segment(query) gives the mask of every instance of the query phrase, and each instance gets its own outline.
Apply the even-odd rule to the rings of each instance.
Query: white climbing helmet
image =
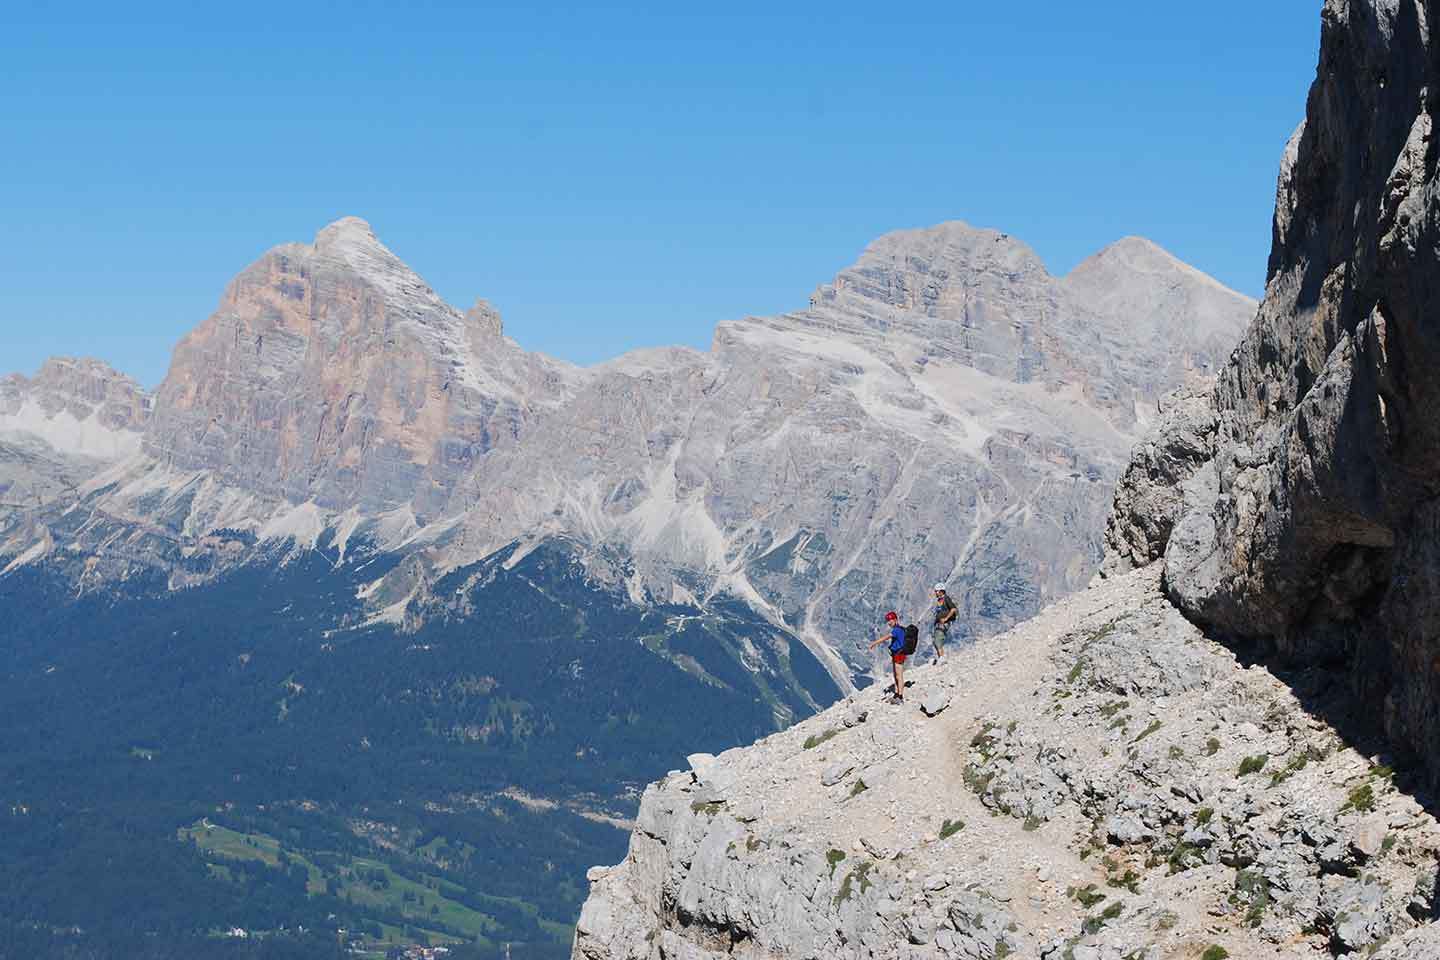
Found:
[[[946,585],[943,583],[936,583],[932,589],[936,592],[946,592]]]

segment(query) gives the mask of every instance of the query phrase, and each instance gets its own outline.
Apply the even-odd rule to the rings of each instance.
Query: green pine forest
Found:
[[[556,540],[514,559],[508,551],[431,583],[424,625],[408,631],[391,624],[362,625],[356,595],[402,561],[375,552],[342,562],[334,550],[273,554],[203,586],[170,592],[161,581],[138,574],[115,589],[85,593],[53,567],[25,566],[0,580],[0,930],[0,958],[380,956],[408,944],[447,944],[458,959],[566,957],[589,866],[621,859],[640,788],[693,753],[747,743],[835,699],[839,691],[804,647],[736,604],[704,612],[687,606],[640,606],[588,573],[573,545]],[[742,638],[764,653],[764,663],[744,663]]]

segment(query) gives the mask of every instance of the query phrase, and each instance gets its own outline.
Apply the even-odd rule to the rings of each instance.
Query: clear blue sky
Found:
[[[956,218],[1005,230],[1029,242],[1058,274],[1120,235],[1142,234],[1249,295],[1262,291],[1277,164],[1284,141],[1300,118],[1317,58],[1320,0],[1215,0],[1203,5],[1142,2],[750,2],[569,5],[397,2],[194,4],[8,3],[0,16],[0,372],[32,370],[50,353],[94,353],[153,385],[163,376],[174,341],[211,312],[226,281],[274,243],[308,239],[341,214],[360,215],[445,297],[463,308],[478,294],[493,300],[522,345],[586,363],[661,342],[707,345],[716,321],[795,308],[881,232]]]

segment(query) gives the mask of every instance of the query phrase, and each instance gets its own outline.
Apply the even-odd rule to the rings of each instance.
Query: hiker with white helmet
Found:
[[[936,602],[936,607],[932,638],[934,644],[937,662],[943,655],[943,644],[948,638],[948,634],[951,624],[958,618],[958,608],[948,595],[946,585],[942,583],[936,583],[933,588]]]

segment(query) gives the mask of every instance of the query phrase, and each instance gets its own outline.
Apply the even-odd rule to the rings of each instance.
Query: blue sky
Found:
[[[0,372],[31,371],[50,353],[93,353],[153,385],[163,376],[174,341],[212,311],[226,280],[275,243],[305,239],[339,215],[360,215],[446,298],[463,307],[482,294],[501,308],[509,333],[524,345],[587,364],[640,345],[707,344],[716,321],[795,308],[881,232],[956,218],[1005,230],[1029,242],[1058,274],[1121,235],[1142,234],[1249,295],[1262,291],[1279,151],[1302,114],[1318,51],[1320,0],[1215,0],[1203,6],[1119,0],[1101,3],[849,2],[581,5],[439,3],[47,4],[10,0],[0,19]]]

